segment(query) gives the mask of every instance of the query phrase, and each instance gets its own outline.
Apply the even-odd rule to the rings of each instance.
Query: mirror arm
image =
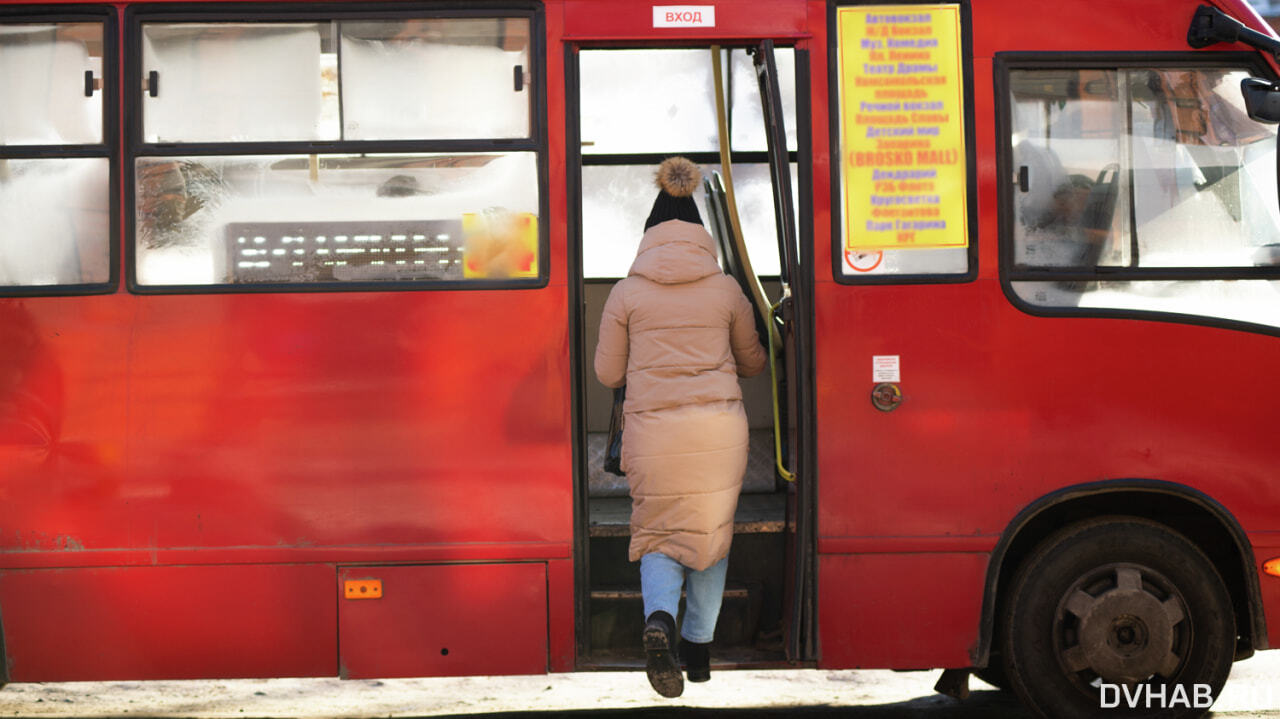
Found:
[[[1217,9],[1207,5],[1201,5],[1194,14],[1188,31],[1187,42],[1193,48],[1199,49],[1220,42],[1239,42],[1269,53],[1280,60],[1280,41],[1264,33],[1247,28],[1242,23]]]

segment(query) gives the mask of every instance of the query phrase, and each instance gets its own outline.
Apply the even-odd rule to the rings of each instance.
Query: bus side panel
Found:
[[[824,502],[820,502],[823,536],[893,537],[898,536],[985,535],[993,543],[1018,511],[1059,488],[1095,481],[1131,478],[1164,480],[1199,490],[1223,505],[1247,532],[1275,531],[1280,513],[1280,486],[1274,481],[1280,455],[1271,427],[1280,389],[1257,375],[1280,360],[1275,338],[1257,334],[1164,322],[1111,319],[1030,317],[1009,306],[994,280],[949,288],[888,288],[861,292],[859,303],[837,300],[855,331],[833,340],[849,370],[831,388],[821,409],[855,442],[822,444]],[[892,413],[877,412],[868,401],[872,355],[901,355],[903,404]],[[936,322],[940,306],[959,320],[927,332],[910,331]],[[1249,388],[1249,401],[1218,389],[1220,380]]]
[[[50,420],[32,451],[42,456],[11,476],[0,517],[6,548],[32,551],[257,548],[274,551],[332,546],[456,545],[460,543],[547,543],[552,556],[565,556],[572,532],[568,398],[566,304],[559,287],[535,291],[190,295],[83,298],[84,312],[58,312],[65,300],[28,302],[44,372],[63,376],[66,389],[49,396]],[[100,320],[88,303],[137,301],[136,322],[115,325],[113,343],[130,345],[128,382],[116,371],[95,382],[78,368]],[[120,556],[102,561],[136,563],[138,557]]]
[[[1274,479],[1280,453],[1271,431],[1278,388],[1257,375],[1278,362],[1275,338],[1238,331],[1138,320],[1030,317],[1009,306],[995,280],[958,286],[841,288],[818,298],[832,312],[819,315],[818,388],[820,496],[818,541],[857,538],[870,552],[901,537],[970,537],[975,550],[989,551],[1020,510],[1061,488],[1098,481],[1135,478],[1161,480],[1202,492],[1226,508],[1248,533],[1275,532],[1280,511],[1280,487]],[[893,413],[877,412],[869,401],[873,355],[900,355],[903,402]],[[985,585],[978,576],[952,588],[946,600],[968,604],[980,599]],[[1280,611],[1274,586],[1267,590],[1266,610],[1273,624]],[[1249,389],[1250,399],[1216,389],[1219,379]],[[877,594],[892,590],[868,581],[862,591]],[[967,627],[973,641],[979,628],[976,621]],[[943,649],[932,666],[945,666]],[[821,582],[843,581],[827,572]],[[1264,587],[1278,583],[1275,578],[1263,576]],[[940,323],[941,307],[953,320]],[[824,646],[833,641],[824,625]],[[928,615],[914,611],[915,622]]]
[[[22,369],[0,399],[0,452],[22,461],[3,465],[0,568],[96,567],[100,569],[9,573],[0,605],[15,680],[336,675],[333,561],[359,563],[568,558],[573,535],[566,306],[563,286],[536,290],[449,292],[231,294],[37,298],[4,302],[3,332],[23,338],[22,351],[4,359]],[[561,655],[572,651],[572,621],[560,617],[553,644]],[[571,602],[572,584],[557,574],[555,608]],[[247,651],[249,641],[271,645],[271,651]],[[546,667],[547,637],[536,642]],[[244,566],[165,567],[176,564]]]
[[[88,680],[223,678],[271,676],[331,676],[337,674],[336,616],[334,567],[325,565],[154,567],[0,571],[0,603],[11,682]]]
[[[997,0],[993,2],[972,3],[974,52],[977,57],[990,57],[995,52],[1018,51],[1063,52],[1153,51],[1188,52],[1185,36],[1199,0],[1130,0],[1120,7],[1100,11],[1080,12],[1080,6],[1069,3],[1024,3],[1019,0]],[[1231,13],[1237,18],[1248,17],[1232,8]],[[990,76],[976,75],[976,81],[981,82]]]
[[[0,501],[0,552],[15,546],[28,550],[79,548],[83,524],[70,514],[68,504],[94,504],[107,498],[102,494],[119,485],[125,448],[127,356],[131,307],[113,296],[0,299]]]
[[[351,567],[339,571],[339,639],[342,678],[535,674],[547,672],[547,630],[540,618],[547,615],[547,578],[543,563],[511,563],[413,566]],[[346,590],[347,582],[375,579],[379,582],[379,595],[371,599]]]
[[[981,595],[962,588],[982,585],[989,555],[974,553],[877,554],[822,554],[819,559],[819,621],[822,631],[822,668],[871,668],[924,669],[938,667],[963,667],[971,664],[970,653],[981,610]]]

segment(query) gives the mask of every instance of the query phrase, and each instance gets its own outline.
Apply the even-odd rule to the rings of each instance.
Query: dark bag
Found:
[[[622,438],[624,421],[623,408],[625,396],[625,385],[613,390],[613,405],[608,433],[604,465],[605,471],[618,476],[626,476],[620,467],[621,460]]]

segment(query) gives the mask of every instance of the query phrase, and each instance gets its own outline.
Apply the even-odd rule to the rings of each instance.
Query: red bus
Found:
[[[745,384],[753,442],[714,655],[717,667],[948,669],[941,687],[960,694],[970,670],[1016,693],[1043,716],[1144,715],[1130,696],[1194,716],[1221,690],[1232,661],[1280,643],[1280,444],[1273,439],[1280,384],[1280,226],[1270,85],[1278,76],[1271,31],[1242,0],[1027,3],[1008,0],[883,4],[748,0],[679,6],[625,1],[0,3],[0,615],[4,681],[543,673],[640,666],[638,572],[626,562],[628,502],[625,482],[600,468],[610,400],[589,369],[600,311],[612,283],[626,274],[652,196],[651,170],[666,155],[685,154],[709,173],[703,215],[721,243],[724,265],[752,294],[774,343],[775,371]]]

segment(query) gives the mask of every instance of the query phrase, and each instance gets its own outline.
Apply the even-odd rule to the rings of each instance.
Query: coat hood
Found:
[[[653,226],[645,232],[634,261],[628,273],[629,276],[639,276],[661,284],[682,284],[723,272],[718,263],[714,240],[703,226],[680,220],[669,220]]]

